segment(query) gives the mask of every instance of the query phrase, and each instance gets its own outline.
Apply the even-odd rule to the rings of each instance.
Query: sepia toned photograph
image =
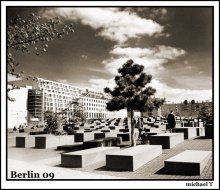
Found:
[[[164,188],[165,183],[170,188],[191,189],[195,188],[212,189],[219,186],[218,178],[219,174],[218,145],[219,123],[217,102],[219,97],[216,86],[219,75],[216,67],[219,63],[214,52],[219,52],[215,25],[218,8],[214,2],[210,4],[182,5],[168,3],[140,4],[135,5],[131,2],[105,4],[81,3],[41,2],[28,3],[20,1],[14,4],[5,2],[3,14],[4,18],[1,26],[3,55],[1,67],[3,67],[1,77],[3,94],[1,98],[6,116],[0,115],[5,121],[0,130],[5,134],[1,145],[3,152],[6,184],[23,184],[14,188],[24,188],[24,182],[33,188],[41,188],[45,184],[44,188],[57,188],[63,184],[73,184],[80,181],[85,188],[95,188],[95,186],[86,186],[87,181],[105,188]],[[66,185],[63,189],[80,187]],[[114,181],[124,184],[120,186],[114,185]],[[53,184],[57,180],[61,185]],[[49,180],[52,186],[47,186]]]

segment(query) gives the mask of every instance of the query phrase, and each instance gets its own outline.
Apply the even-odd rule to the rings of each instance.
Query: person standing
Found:
[[[167,120],[170,131],[172,134],[172,129],[175,128],[176,123],[176,119],[174,114],[172,110],[171,110],[167,117]]]

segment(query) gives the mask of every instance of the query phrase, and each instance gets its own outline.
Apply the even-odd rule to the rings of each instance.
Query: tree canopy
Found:
[[[107,104],[107,109],[110,111],[120,110],[125,108],[129,111],[133,110],[137,110],[142,111],[151,110],[155,107],[158,108],[163,104],[164,100],[165,99],[153,98],[153,97],[156,92],[156,89],[146,85],[150,83],[152,79],[152,75],[148,75],[142,71],[144,71],[144,66],[140,65],[134,63],[133,60],[129,60],[122,66],[123,67],[118,69],[118,73],[120,74],[115,77],[116,87],[112,90],[107,87],[103,90],[112,96],[112,98]]]
[[[67,35],[71,32],[74,32],[73,28],[73,24],[65,25],[61,24],[60,18],[58,17],[51,19],[44,19],[39,16],[32,13],[27,18],[22,18],[18,15],[7,24],[7,57],[6,61],[7,65],[7,73],[19,78],[30,80],[36,80],[38,79],[34,76],[26,74],[24,71],[19,70],[18,66],[22,63],[17,62],[13,54],[16,51],[23,53],[26,53],[32,51],[38,56],[42,53],[46,52],[49,46],[49,42],[61,38],[65,35]],[[13,89],[18,88],[14,85],[10,85],[12,86],[7,90],[9,91]]]
[[[132,146],[136,145],[134,137],[134,124],[133,119],[134,111],[140,111],[142,112],[147,111],[151,111],[155,108],[158,108],[164,103],[165,99],[153,98],[157,90],[147,85],[152,81],[152,75],[147,75],[144,71],[144,66],[137,64],[135,64],[133,60],[128,60],[122,67],[118,69],[119,75],[115,76],[115,81],[116,85],[113,90],[107,87],[104,90],[104,92],[110,94],[112,98],[107,103],[107,109],[110,111],[117,111],[126,108],[129,113],[130,111],[131,119],[131,136]]]

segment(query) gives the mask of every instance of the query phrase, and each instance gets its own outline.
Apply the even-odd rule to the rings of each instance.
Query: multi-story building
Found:
[[[78,87],[72,85],[40,78],[36,80],[28,80],[12,81],[17,86],[22,86],[29,85],[33,88],[28,90],[27,102],[28,120],[29,122],[38,120],[40,124],[44,119],[44,112],[49,111],[60,113],[66,115],[67,119],[72,118],[74,114],[75,109],[74,102],[76,102],[81,105],[84,113],[87,119],[96,118],[105,118],[120,117],[118,116],[124,117],[124,114],[117,112],[110,112],[106,110],[106,104],[109,99],[108,97],[104,96],[104,94],[90,91],[82,89]]]
[[[106,109],[106,104],[109,100],[109,98],[103,94],[101,93],[94,92],[86,90],[86,92],[82,94],[81,99],[84,111],[85,115],[86,113],[86,118],[90,119],[93,118],[110,118],[117,117],[119,113],[120,112],[111,112]]]

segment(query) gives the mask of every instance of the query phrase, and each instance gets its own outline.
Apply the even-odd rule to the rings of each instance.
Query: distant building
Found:
[[[162,116],[166,116],[171,112],[169,111],[173,110],[176,116],[189,117],[198,117],[200,112],[203,107],[206,107],[206,110],[208,115],[212,115],[212,102],[207,101],[205,102],[196,102],[190,103],[192,102],[186,103],[172,103],[166,104],[168,103],[163,104],[159,109],[154,109],[151,111],[142,112],[141,115],[142,117],[155,116],[153,117]]]
[[[142,117],[154,116],[152,117],[162,116],[162,112],[161,107],[157,109],[155,108],[151,111],[142,112],[141,114],[141,118]]]
[[[167,114],[172,110],[174,111],[175,115],[179,116],[188,117],[198,117],[201,110],[204,106],[207,107],[208,114],[212,115],[212,102],[208,102],[209,101],[205,102],[198,102],[190,103],[192,102],[186,103],[177,103],[163,104],[161,107],[161,111],[163,116],[169,115]]]
[[[8,114],[8,118],[7,120],[8,124],[8,128],[12,128],[14,127],[18,128],[21,125],[27,125],[28,121],[27,101],[28,97],[28,91],[32,88],[29,86],[25,87],[21,87],[20,89],[15,89],[8,92],[9,97],[14,99],[14,101],[9,101],[8,99],[8,110],[7,108]]]
[[[127,113],[126,110],[117,111],[113,112],[113,111],[111,112],[106,109],[106,104],[109,100],[109,97],[106,96],[102,93],[94,92],[86,90],[86,92],[82,94],[81,99],[85,115],[86,114],[86,119],[97,118],[102,119],[106,118],[110,118],[125,117]]]
[[[109,118],[123,116],[122,112],[109,112],[106,108],[106,104],[109,98],[100,93],[88,91],[72,85],[66,84],[59,82],[39,78],[35,81],[31,80],[25,80],[15,81],[11,82],[16,85],[21,87],[27,85],[32,86],[32,89],[28,89],[26,100],[26,107],[27,113],[28,123],[36,122],[43,123],[44,119],[44,111],[52,111],[58,113],[66,114],[67,119],[71,118],[74,113],[74,106],[71,102],[78,101],[82,105],[84,113],[87,119],[96,118]]]

